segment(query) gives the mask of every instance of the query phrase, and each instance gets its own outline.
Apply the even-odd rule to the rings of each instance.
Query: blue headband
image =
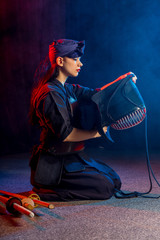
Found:
[[[49,57],[51,62],[55,61],[56,58],[60,56],[60,57],[64,57],[66,56],[72,58],[79,57],[83,55],[84,54],[85,42],[86,41],[79,41],[79,42],[74,40],[66,39],[58,39],[60,40],[56,40],[51,44],[49,46]]]

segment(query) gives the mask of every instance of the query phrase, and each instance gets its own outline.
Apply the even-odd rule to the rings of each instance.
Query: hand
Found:
[[[107,132],[107,128],[109,127],[106,126],[104,127],[103,128],[104,133],[106,133]]]
[[[132,81],[136,84],[137,77],[135,75],[133,78],[132,76]]]
[[[97,131],[95,135],[94,134],[94,138],[101,137],[101,136],[98,131]],[[104,134],[105,133],[107,132],[107,126],[103,127]]]
[[[136,85],[137,76],[132,72],[129,73],[133,75],[132,80]]]

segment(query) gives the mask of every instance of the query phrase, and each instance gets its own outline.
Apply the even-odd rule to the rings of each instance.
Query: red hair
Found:
[[[54,61],[53,63],[53,57],[52,60],[52,65],[50,59],[50,58],[48,55],[39,65],[35,72],[34,78],[34,82],[31,94],[30,104],[29,117],[31,124],[33,124],[33,125],[38,123],[39,119],[37,116],[36,110],[38,106],[40,101],[48,92],[49,91],[47,87],[46,88],[46,84],[50,79],[51,77],[56,78],[58,75],[59,74],[56,62]],[[50,55],[51,57],[51,54]]]

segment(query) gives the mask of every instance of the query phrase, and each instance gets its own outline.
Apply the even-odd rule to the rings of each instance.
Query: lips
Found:
[[[80,72],[81,69],[77,69],[77,72]]]

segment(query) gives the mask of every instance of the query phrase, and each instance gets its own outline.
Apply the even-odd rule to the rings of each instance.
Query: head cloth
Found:
[[[51,64],[54,64],[56,60],[57,57],[65,57],[74,58],[82,56],[84,54],[85,42],[86,41],[78,41],[67,39],[58,39],[60,40],[56,40],[51,44],[49,46],[49,57]]]

